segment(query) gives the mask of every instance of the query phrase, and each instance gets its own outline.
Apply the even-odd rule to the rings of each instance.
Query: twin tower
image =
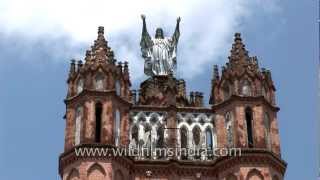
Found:
[[[277,113],[280,109],[276,106],[275,97],[275,90],[270,71],[259,67],[257,57],[250,57],[243,43],[239,33],[235,34],[234,40],[228,62],[219,71],[218,66],[214,66],[211,87],[209,106],[205,106],[203,100],[203,92],[191,92],[187,96],[185,80],[181,79],[176,79],[173,75],[153,76],[142,82],[139,90],[131,90],[131,86],[128,63],[117,61],[104,36],[104,27],[99,27],[98,36],[90,50],[86,51],[85,61],[71,62],[69,75],[67,80],[68,86],[67,96],[65,100],[66,108],[65,123],[65,148],[59,159],[59,172],[62,180],[187,180],[283,180],[287,164],[281,159]],[[239,153],[231,154],[232,150]],[[173,150],[171,154],[166,152]],[[135,152],[130,155],[129,151]]]

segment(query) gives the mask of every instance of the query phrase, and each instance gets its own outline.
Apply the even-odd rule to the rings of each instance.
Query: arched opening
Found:
[[[228,111],[225,115],[225,122],[227,134],[227,143],[228,147],[233,147],[233,117],[231,113],[229,112]]]
[[[187,159],[188,153],[187,155],[188,141],[188,131],[186,127],[184,126],[180,128],[180,139],[181,155],[181,159]]]
[[[139,139],[139,127],[138,129],[137,125],[135,125],[132,127],[131,134],[132,141],[135,141],[133,143],[135,146],[138,145],[139,141],[138,143]]]
[[[265,139],[266,147],[267,149],[271,149],[271,143],[270,130],[271,132],[270,123],[270,119],[268,114],[266,112],[264,115],[264,123],[265,129],[264,127],[265,133]]]
[[[213,141],[212,137],[213,139],[212,132],[209,128],[207,128],[205,134],[206,132],[206,145],[207,149],[212,149],[213,147]]]
[[[120,118],[120,112],[117,108],[115,115],[115,124],[114,128],[115,140],[115,146],[118,146],[119,145],[120,137],[120,124],[121,118],[120,120],[121,116]]]
[[[76,110],[75,128],[75,145],[79,145],[80,143],[81,135],[81,131],[82,117],[83,111],[82,107],[77,107]]]
[[[251,108],[247,107],[245,110],[245,115],[247,130],[247,135],[248,147],[251,148],[252,148],[254,144],[252,143],[254,143],[253,140],[253,128],[252,124],[253,118],[252,120],[253,115],[252,117],[252,112]]]
[[[75,89],[77,89],[77,93],[79,93],[83,91],[84,84],[84,80],[82,78],[78,80],[77,84],[77,88]]]
[[[95,141],[96,143],[100,143],[101,141],[101,129],[102,113],[102,105],[100,102],[96,104],[95,107],[95,121],[96,125],[95,130]]]
[[[164,147],[164,129],[163,125],[159,125],[159,127],[157,129],[157,139],[156,146],[159,148]]]
[[[144,147],[146,148],[142,149],[145,151],[144,155],[148,158],[150,158],[152,154],[151,151],[151,135],[152,127],[148,124],[146,124],[144,131]]]
[[[192,131],[194,145],[197,146],[200,144],[201,136],[201,131],[199,127],[197,126],[195,126]]]
[[[89,168],[88,173],[88,180],[104,180],[106,176],[106,173],[103,167],[100,165],[96,163],[94,164]]]
[[[98,73],[95,78],[95,89],[98,90],[103,90],[104,88],[104,76],[100,73]]]
[[[242,83],[242,87],[241,91],[242,95],[246,96],[250,96],[252,92],[251,87],[251,86],[248,80],[244,80]]]
[[[252,169],[248,174],[246,178],[246,180],[264,180],[264,178],[259,170],[255,169]]]

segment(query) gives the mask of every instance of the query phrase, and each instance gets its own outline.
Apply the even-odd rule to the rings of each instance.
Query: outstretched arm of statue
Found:
[[[152,46],[152,41],[150,36],[148,32],[147,31],[146,22],[145,18],[146,19],[145,15],[141,15],[142,21],[143,21],[142,34],[141,40],[140,44],[141,48],[145,49],[146,48],[150,48],[148,47]]]
[[[177,44],[179,39],[180,33],[180,27],[179,29],[180,25],[181,18],[179,17],[178,16],[177,21],[175,31],[172,37],[173,42],[176,46]]]

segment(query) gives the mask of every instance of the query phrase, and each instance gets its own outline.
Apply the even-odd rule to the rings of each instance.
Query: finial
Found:
[[[219,72],[218,65],[214,65],[213,79],[218,80],[219,80]]]
[[[241,34],[237,32],[236,34],[235,32],[235,41],[237,41],[237,40],[241,41]]]
[[[98,29],[98,34],[104,34],[104,27],[103,26],[99,26]]]
[[[129,68],[128,63],[129,62],[125,61],[123,66],[124,72],[128,77],[129,75]]]
[[[124,63],[124,67],[128,67],[128,61],[125,61]]]
[[[75,70],[75,59],[71,59],[71,64],[70,68],[69,73],[71,73],[71,74],[75,72],[76,68]]]

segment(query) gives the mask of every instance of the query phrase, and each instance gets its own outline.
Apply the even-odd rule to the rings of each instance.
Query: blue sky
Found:
[[[53,12],[63,5],[61,0],[53,4],[39,3],[35,0],[27,4],[14,0],[0,2],[0,140],[0,179],[5,180],[31,179],[33,180],[58,179],[58,156],[63,151],[64,135],[64,122],[63,117],[65,109],[63,101],[66,94],[66,80],[71,57],[82,58],[87,48],[89,48],[95,38],[98,25],[104,25],[109,43],[119,60],[129,60],[134,88],[145,78],[141,72],[143,62],[139,55],[139,41],[141,24],[140,15],[143,11],[147,16],[148,30],[152,35],[156,26],[163,26],[168,36],[172,32],[178,15],[182,16],[181,37],[178,48],[178,69],[180,78],[186,78],[188,90],[201,90],[208,96],[213,64],[223,65],[226,61],[235,32],[241,32],[249,54],[258,56],[260,66],[270,69],[277,89],[277,103],[281,110],[278,114],[278,119],[280,128],[282,157],[288,164],[285,180],[315,179],[319,160],[317,145],[319,141],[317,131],[317,113],[318,27],[316,22],[318,9],[317,1],[306,1],[272,0],[265,2],[261,0],[243,1],[238,0],[222,1],[205,1],[201,3],[176,1],[169,6],[167,1],[156,5],[140,1],[130,9],[124,10],[129,14],[124,16],[121,4],[108,5],[106,9],[115,9],[111,13],[115,13],[116,18],[105,12],[100,12],[97,4],[91,5],[98,8],[97,13],[89,11],[86,15],[86,4],[80,4],[72,9],[76,17],[68,16],[71,4],[67,3],[59,13]]]

